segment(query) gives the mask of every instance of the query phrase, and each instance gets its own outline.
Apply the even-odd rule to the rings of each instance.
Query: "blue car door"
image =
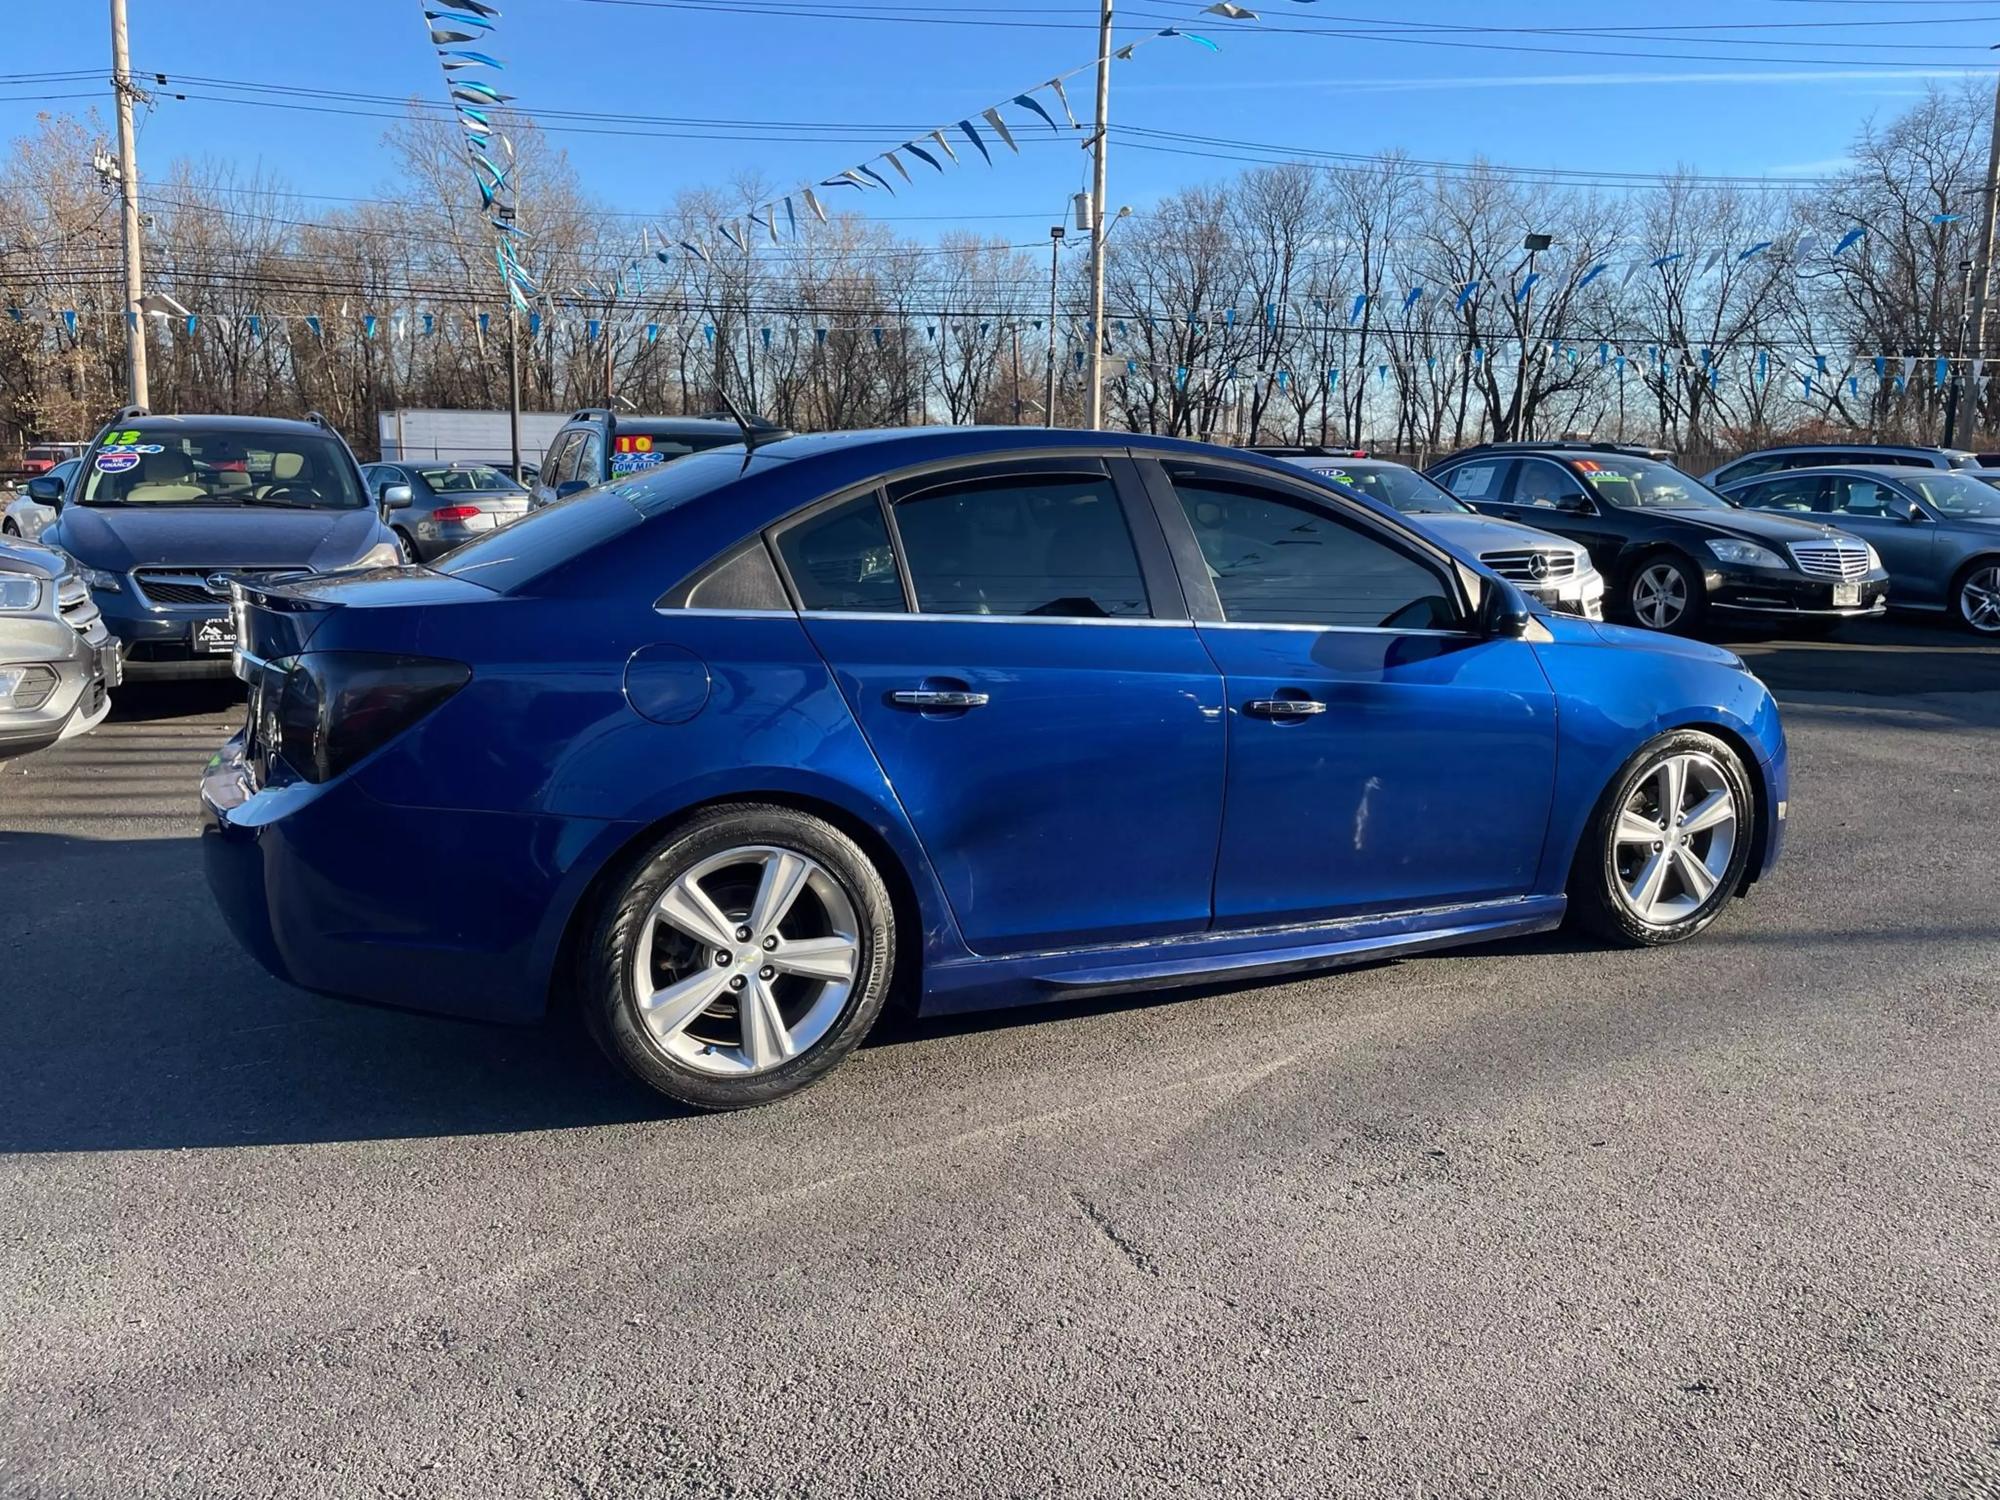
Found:
[[[1470,628],[1456,565],[1412,533],[1334,497],[1228,465],[1171,462],[1144,467],[1180,563],[1199,632],[1224,675],[1229,731],[1225,809],[1214,896],[1217,928],[1301,922],[1523,896],[1533,888],[1552,806],[1557,739],[1554,695],[1527,641],[1485,638]]]
[[[825,504],[773,535],[804,620],[929,856],[969,947],[991,955],[1205,930],[1221,809],[1226,734],[1219,676],[1186,614],[1166,546],[1127,460],[1068,456],[944,469]]]

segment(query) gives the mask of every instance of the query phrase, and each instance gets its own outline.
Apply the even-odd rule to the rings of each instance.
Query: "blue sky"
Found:
[[[1199,135],[1357,153],[1399,147],[1420,158],[1630,172],[1688,167],[1712,174],[1810,174],[1835,168],[1862,120],[1902,109],[1930,83],[1990,65],[1989,43],[2000,38],[2000,2],[1819,3],[1815,0],[1684,0],[1671,8],[1589,1],[1245,0],[1270,30],[1199,13],[1204,0],[1118,0],[1124,41],[1181,18],[1222,50],[1171,37],[1150,44],[1114,70],[1114,123]],[[733,120],[834,122],[863,127],[853,139],[688,140],[644,134],[668,127],[641,121],[557,133],[592,192],[634,213],[657,212],[677,189],[757,172],[779,188],[818,179],[1089,61],[1094,49],[1095,0],[669,0],[503,0],[504,15],[484,48],[509,62],[504,84],[524,108]],[[130,0],[134,67],[175,79],[143,126],[142,163],[184,153],[262,170],[309,194],[371,196],[390,180],[381,119],[170,97],[219,92],[196,76],[439,100],[443,90],[416,0],[343,0],[318,8],[231,0]],[[840,195],[923,238],[956,222],[1031,239],[1084,181],[1086,154],[1014,109],[1024,153],[924,180],[892,202],[879,193]],[[86,110],[93,100],[30,97],[81,91],[100,97],[109,44],[104,5],[16,5],[0,82],[0,134],[18,134],[39,110]],[[1165,190],[1234,173],[1235,162],[1117,145],[1112,155],[1112,200],[1142,208]],[[1469,26],[1594,28],[1672,25],[1682,32],[1596,36],[1432,31],[1388,40],[1381,27]],[[21,75],[93,69],[77,82],[41,82]],[[1074,79],[1071,101],[1088,118],[1091,80]],[[387,105],[321,100],[329,109],[379,111]]]

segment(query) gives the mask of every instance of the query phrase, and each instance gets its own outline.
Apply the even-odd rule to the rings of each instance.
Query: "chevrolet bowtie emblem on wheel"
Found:
[[[213,573],[204,578],[203,585],[206,592],[217,598],[225,598],[229,595],[231,579],[229,575],[222,573]]]
[[[1544,579],[1548,574],[1550,566],[1548,557],[1542,553],[1534,553],[1529,560],[1529,572],[1534,579]]]

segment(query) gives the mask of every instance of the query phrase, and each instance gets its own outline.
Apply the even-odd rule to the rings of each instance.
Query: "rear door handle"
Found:
[[[958,690],[910,689],[893,691],[889,696],[892,703],[901,706],[933,711],[940,710],[964,710],[986,705],[990,699],[987,693]]]
[[[1252,700],[1245,704],[1245,712],[1257,717],[1281,721],[1303,719],[1325,713],[1327,706],[1323,701],[1301,698],[1273,698]]]

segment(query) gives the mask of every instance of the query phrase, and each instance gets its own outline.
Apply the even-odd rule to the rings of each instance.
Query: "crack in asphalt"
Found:
[[[1072,1191],[1071,1195],[1087,1219],[1136,1271],[1157,1278],[1162,1275],[1154,1258],[1120,1231],[1105,1212],[1081,1192]]]

